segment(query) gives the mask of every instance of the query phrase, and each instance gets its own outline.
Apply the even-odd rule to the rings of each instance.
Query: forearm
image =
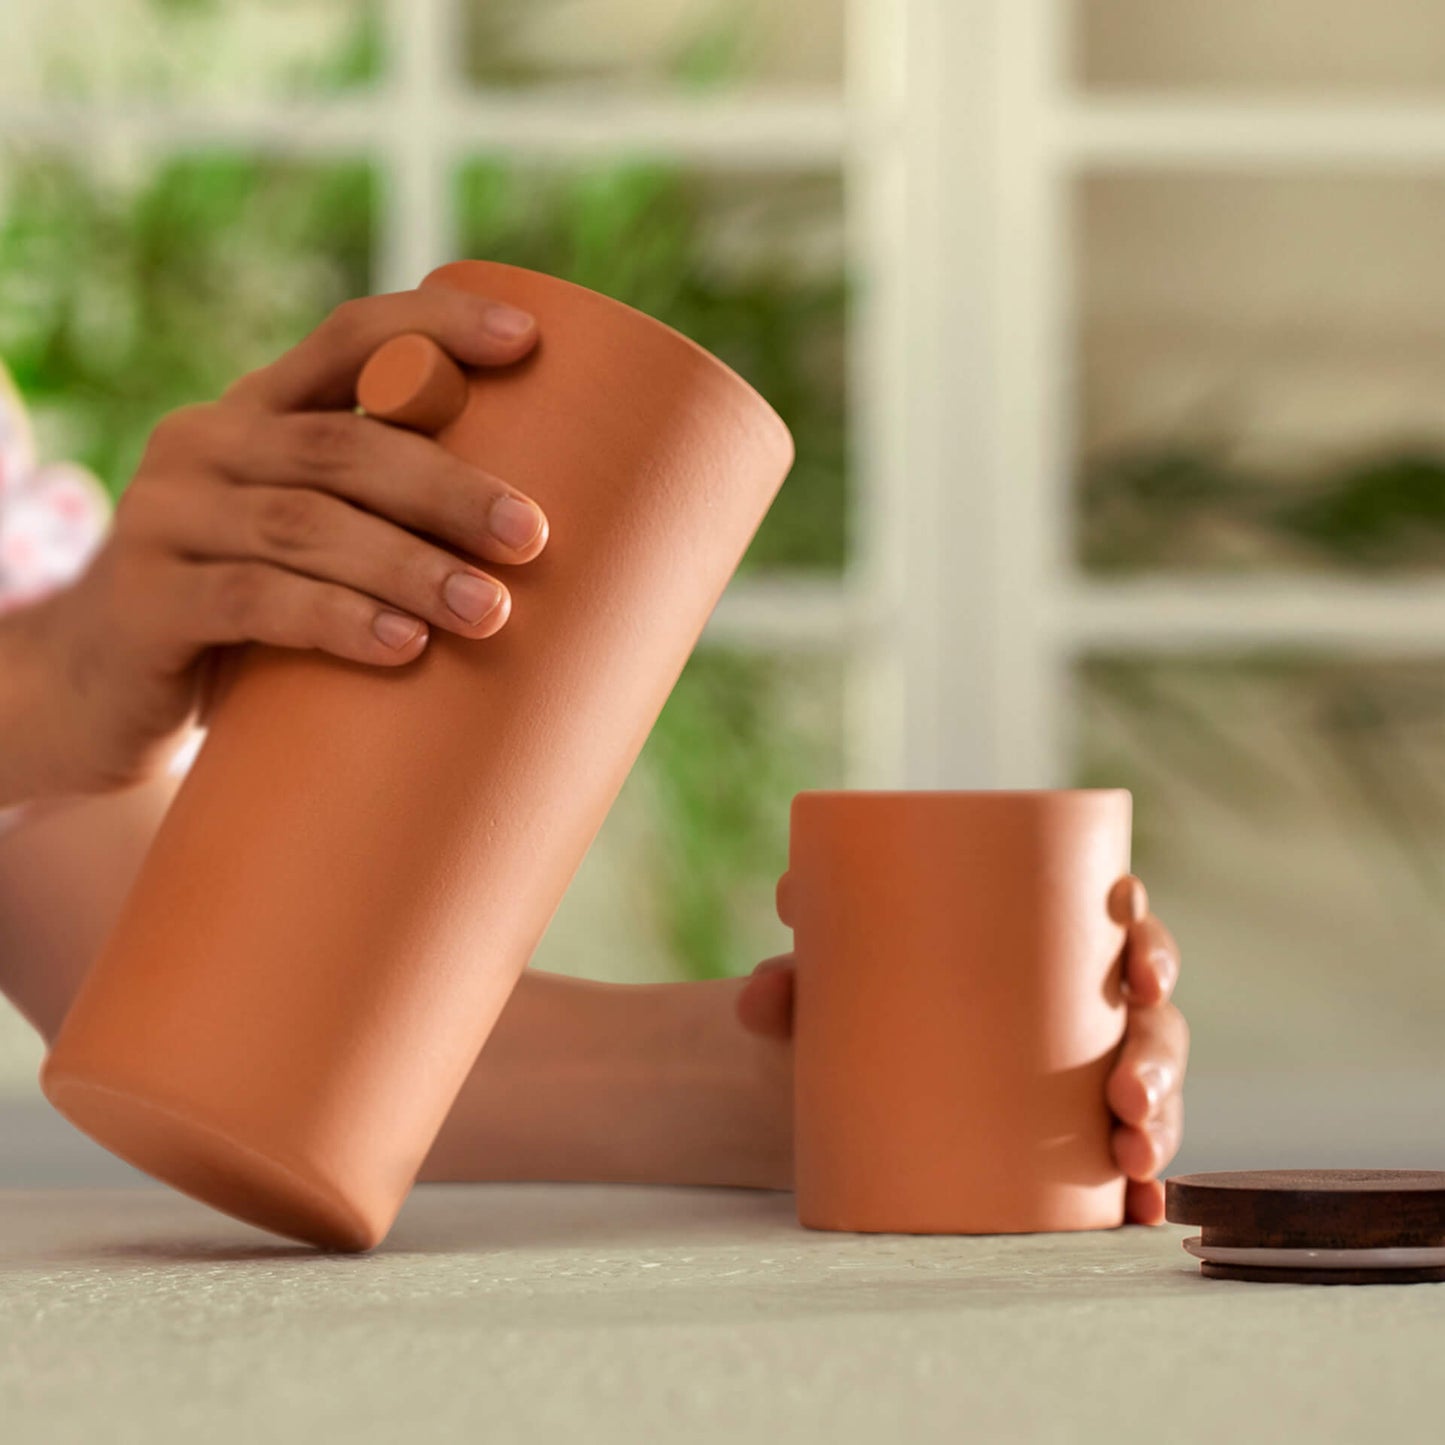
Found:
[[[791,1116],[788,1046],[748,1034],[738,1023],[734,1005],[741,981],[633,986],[599,984],[528,971],[520,982],[446,1121],[420,1176],[425,1180],[539,1180],[791,1187]]]
[[[790,1061],[787,1046],[749,1034],[736,1019],[735,1000],[742,981],[632,986],[607,985],[527,971],[514,992],[425,1164],[423,1179],[537,1179],[791,1187]],[[167,775],[114,794],[45,804],[0,838],[0,988],[47,1040],[52,1040],[116,918],[180,780]]]
[[[48,803],[27,813],[18,825],[0,835],[0,988],[47,1040],[53,1038],[73,998],[112,927],[180,779],[164,776],[114,794]]]
[[[57,789],[55,736],[57,691],[47,672],[44,608],[30,607],[0,617],[0,810],[50,797]]]

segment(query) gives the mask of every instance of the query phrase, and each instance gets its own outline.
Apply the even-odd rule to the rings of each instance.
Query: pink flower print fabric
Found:
[[[99,480],[82,467],[66,463],[38,465],[29,417],[7,372],[0,365],[0,613],[27,605],[70,580],[83,569],[105,532],[111,509],[109,499]]]

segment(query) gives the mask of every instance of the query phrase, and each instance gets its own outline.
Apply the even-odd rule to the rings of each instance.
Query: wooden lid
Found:
[[[1170,1222],[1200,1224],[1204,1244],[1245,1248],[1372,1249],[1445,1245],[1445,1172],[1396,1170],[1267,1170],[1179,1176],[1166,1181],[1166,1217]],[[1259,1277],[1258,1272],[1233,1275],[1242,1278]],[[1287,1277],[1287,1271],[1270,1272],[1270,1277]],[[1204,1272],[1221,1274],[1217,1267]]]

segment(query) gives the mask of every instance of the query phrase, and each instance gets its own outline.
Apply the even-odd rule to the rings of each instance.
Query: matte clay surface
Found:
[[[367,362],[357,383],[357,401],[369,415],[430,434],[436,433],[458,417],[469,400],[464,372],[428,337],[411,332],[394,338],[380,346]]]
[[[1445,1172],[1390,1170],[1281,1170],[1232,1172],[1176,1176],[1166,1182],[1166,1210],[1169,1220],[1200,1225],[1203,1244],[1239,1247],[1314,1248],[1337,1250],[1445,1246]],[[1270,1283],[1365,1284],[1445,1281],[1445,1267],[1333,1269],[1274,1267],[1204,1260],[1199,1269],[1208,1277]]]
[[[115,1153],[208,1203],[280,1233],[338,1248],[366,1248],[383,1237],[465,1076],[631,766],[706,620],[786,473],[793,451],[784,425],[750,387],[692,343],[630,308],[561,281],[489,262],[445,266],[427,281],[473,290],[534,313],[543,340],[519,366],[471,375],[469,404],[438,440],[535,498],[549,515],[550,545],[536,562],[500,571],[514,595],[511,620],[498,636],[477,642],[435,631],[421,660],[394,671],[268,648],[248,648],[217,692],[207,742],[166,818],[114,934],[72,1008],[41,1077],[50,1101]]]
[[[1112,1160],[1105,1085],[1123,1035],[1121,903],[1143,906],[1116,886],[1129,869],[1131,798],[1121,790],[1032,793],[803,793],[793,802],[790,868],[779,889],[779,915],[794,929],[797,964],[795,1085],[797,1202],[800,1221],[817,1229],[983,1233],[1094,1229],[1117,1226],[1123,1219],[1125,1181]]]
[[[1203,1280],[1180,1245],[1183,1227],[974,1238],[819,1234],[797,1228],[791,1197],[736,1191],[531,1186],[419,1187],[383,1248],[365,1257],[320,1256],[275,1241],[163,1191],[0,1193],[0,1410],[5,1445],[395,1445],[400,1442],[583,1442],[587,1445],[888,1445],[1296,1445],[1436,1445],[1445,1285],[1316,1291]]]

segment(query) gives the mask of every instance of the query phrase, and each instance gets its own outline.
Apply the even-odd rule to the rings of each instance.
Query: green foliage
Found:
[[[481,161],[466,166],[460,181],[461,237],[465,253],[550,272],[620,299],[670,324],[728,362],[768,398],[792,430],[798,453],[792,475],[745,561],[745,569],[783,566],[838,571],[846,554],[847,492],[843,368],[846,291],[841,274],[816,274],[792,260],[781,243],[837,204],[836,182],[827,177],[790,177],[770,192],[759,178],[739,197],[700,177],[666,165],[643,162],[615,163],[574,170]],[[722,257],[714,238],[720,222],[733,219],[733,206],[744,209],[753,255]]]
[[[675,49],[667,70],[681,85],[694,90],[713,89],[734,82],[748,70],[749,44],[756,31],[759,16],[745,13],[734,4],[718,4],[706,15],[694,34],[683,37]]]
[[[1092,460],[1083,473],[1080,502],[1082,551],[1086,567],[1103,572],[1155,571],[1190,567],[1307,564],[1364,570],[1445,565],[1445,452],[1425,446],[1397,446],[1339,459],[1292,476],[1264,476],[1238,463],[1226,442],[1206,440],[1153,443],[1115,451]]]
[[[370,84],[382,76],[385,60],[385,25],[381,4],[369,3],[353,5],[352,27],[342,47],[334,54],[312,68],[309,76],[302,76],[296,88],[340,91]]]
[[[0,352],[43,424],[52,450],[86,463],[118,494],[128,480],[154,424],[168,409],[216,396],[238,373],[269,361],[300,338],[339,300],[367,291],[374,187],[369,169],[359,164],[308,166],[209,153],[167,161],[130,186],[103,181],[74,159],[57,156],[16,156],[8,168],[6,205],[0,223]]]
[[[845,418],[842,373],[845,288],[841,275],[811,275],[766,241],[786,237],[838,202],[831,179],[793,178],[771,195],[760,180],[749,188],[752,245],[743,259],[718,257],[715,236],[733,198],[676,167],[637,161],[570,170],[481,161],[466,166],[460,182],[461,231],[465,253],[557,274],[647,311],[704,345],[748,378],[787,420],[797,444],[797,463],[743,566],[840,569],[846,550]],[[786,849],[787,801],[798,788],[838,782],[839,761],[786,718],[781,662],[706,651],[694,658],[648,741],[638,770],[658,812],[653,890],[677,968],[685,976],[715,977],[756,961],[743,957],[742,901],[770,897]]]
[[[149,103],[183,94],[204,96],[208,80],[228,72],[244,79],[245,89],[258,95],[313,96],[369,84],[381,75],[384,49],[384,20],[380,0],[330,0],[330,15],[312,5],[301,19],[305,53],[288,55],[281,43],[276,54],[255,43],[257,20],[269,21],[278,40],[283,29],[297,24],[294,0],[146,0],[159,24],[140,33],[167,36],[163,46],[130,37],[122,46],[120,55],[98,52],[94,38],[80,38],[56,26],[26,61],[43,78],[43,92],[54,98],[90,99],[103,92],[142,97]],[[331,18],[333,50],[318,52],[308,21]],[[251,42],[242,54],[233,45],[239,31]],[[46,0],[5,0],[41,8]],[[217,55],[225,59],[219,72],[208,64]],[[204,76],[195,74],[197,64],[204,67]]]
[[[690,977],[719,977],[745,970],[759,960],[741,954],[740,902],[751,899],[770,907],[773,886],[785,866],[790,797],[801,788],[838,785],[841,761],[835,751],[789,723],[790,668],[783,660],[705,650],[693,657],[647,744],[639,768],[659,817],[652,867],[666,934],[679,969]]]
[[[1308,792],[1354,810],[1392,849],[1400,871],[1415,878],[1424,902],[1445,912],[1445,865],[1438,842],[1445,823],[1445,780],[1438,767],[1440,743],[1445,742],[1445,677],[1437,663],[1329,661],[1272,648],[1229,659],[1094,655],[1080,669],[1086,709],[1109,715],[1113,725],[1097,730],[1078,779],[1081,786],[1115,786],[1124,778],[1135,794],[1135,862],[1143,872],[1168,833],[1192,826],[1189,816],[1176,816],[1170,799],[1204,796],[1247,814],[1290,807],[1306,777]],[[1278,732],[1296,732],[1307,769],[1281,768]],[[1270,734],[1262,735],[1248,725],[1262,714],[1272,719]]]
[[[564,69],[537,59],[533,37],[548,27],[565,34],[572,0],[465,0],[462,15],[463,71],[471,80],[493,88],[520,88],[564,81],[594,84],[611,80],[636,80],[635,66],[625,67],[625,77],[611,56],[588,65],[570,56]],[[767,23],[767,8],[740,4],[738,0],[714,0],[681,20],[674,35],[649,66],[654,80],[686,90],[708,90],[736,82],[746,75],[759,27]]]
[[[1275,523],[1285,532],[1299,538],[1323,558],[1336,564],[1364,568],[1380,568],[1416,564],[1440,566],[1445,560],[1445,452],[1421,450],[1388,451],[1339,469],[1302,499],[1279,508]]]
[[[8,168],[6,204],[0,226],[0,350],[45,426],[48,452],[85,461],[118,493],[129,478],[155,420],[177,405],[213,397],[241,371],[266,362],[298,339],[341,299],[368,291],[374,179],[365,165],[304,166],[209,154],[175,159],[120,185],[60,156],[16,156]],[[791,422],[799,443],[800,465],[750,562],[838,567],[843,553],[843,425],[840,368],[843,297],[841,280],[798,278],[786,268],[738,273],[706,262],[712,221],[701,186],[663,167],[612,165],[566,176],[484,164],[468,168],[462,190],[469,251],[568,275],[652,311],[719,352],[757,383]],[[638,771],[657,818],[653,889],[680,974],[712,977],[753,961],[742,956],[747,916],[767,907],[786,850],[787,800],[798,788],[837,782],[839,765],[829,727],[796,720],[796,665],[709,651],[694,658],[649,743]],[[836,198],[815,188],[800,214]],[[786,233],[791,213],[785,205],[769,218]]]
[[[1445,722],[1438,664],[1419,669],[1355,666],[1344,660],[1326,667],[1290,656],[1255,654],[1226,663],[1192,658],[1187,664],[1143,658],[1091,658],[1083,669],[1087,693],[1115,718],[1113,752],[1086,757],[1080,781],[1086,785],[1127,779],[1136,796],[1136,856],[1144,869],[1159,838],[1189,820],[1169,818],[1164,798],[1175,791],[1169,779],[1151,775],[1147,760],[1158,758],[1201,790],[1242,810],[1289,803],[1277,748],[1263,749],[1231,723],[1231,701],[1241,689],[1267,689],[1302,706],[1321,792],[1352,799],[1435,907],[1445,910],[1445,882],[1438,845],[1445,809],[1435,744],[1430,768],[1401,739]],[[1281,475],[1264,475],[1240,462],[1228,441],[1215,437],[1146,443],[1093,458],[1083,474],[1080,499],[1081,549],[1085,566],[1098,573],[1314,568],[1395,573],[1445,566],[1445,453],[1427,446],[1389,446]]]

